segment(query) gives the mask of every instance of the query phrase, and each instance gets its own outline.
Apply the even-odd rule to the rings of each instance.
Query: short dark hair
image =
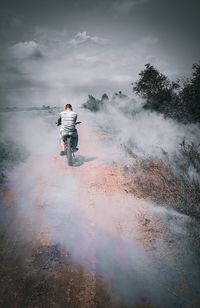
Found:
[[[65,107],[65,111],[67,109],[71,109],[72,111],[72,105],[70,104],[66,104]]]

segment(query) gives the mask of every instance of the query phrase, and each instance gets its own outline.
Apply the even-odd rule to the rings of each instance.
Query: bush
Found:
[[[107,94],[103,94],[101,100],[97,99],[91,95],[88,95],[88,97],[87,101],[83,104],[82,103],[82,107],[89,110],[93,112],[96,112],[100,110],[104,107],[105,104],[109,99]]]

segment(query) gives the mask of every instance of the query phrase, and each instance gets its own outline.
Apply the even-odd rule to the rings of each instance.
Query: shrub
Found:
[[[101,100],[97,99],[93,96],[92,95],[88,95],[88,97],[87,101],[83,104],[82,105],[83,108],[88,109],[93,112],[96,112],[102,109],[104,105],[109,99],[107,94],[103,94]]]

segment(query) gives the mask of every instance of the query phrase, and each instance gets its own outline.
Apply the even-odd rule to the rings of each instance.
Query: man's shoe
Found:
[[[74,151],[75,152],[79,150],[79,148],[75,148]]]
[[[60,154],[60,156],[64,156],[65,155],[65,151],[61,151]]]

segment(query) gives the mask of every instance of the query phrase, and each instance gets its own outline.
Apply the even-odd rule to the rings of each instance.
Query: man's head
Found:
[[[71,110],[72,112],[72,105],[71,104],[67,104],[64,106],[65,110]]]

